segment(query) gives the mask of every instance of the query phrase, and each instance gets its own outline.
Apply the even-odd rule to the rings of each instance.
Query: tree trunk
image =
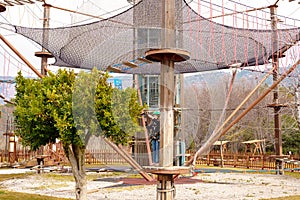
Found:
[[[76,200],[87,200],[87,184],[85,166],[85,148],[81,147],[77,145],[70,145],[67,150],[66,154],[70,162],[72,168],[72,172],[75,179],[75,184],[76,182],[75,188]]]

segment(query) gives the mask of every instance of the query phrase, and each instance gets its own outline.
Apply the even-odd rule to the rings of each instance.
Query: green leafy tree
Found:
[[[130,89],[123,91],[113,89],[111,85],[107,83],[108,74],[94,69],[90,73],[80,72],[77,78],[74,73],[64,70],[59,70],[57,74],[48,73],[50,74],[40,80],[36,80],[25,78],[19,73],[16,79],[16,109],[14,113],[17,126],[16,134],[21,137],[24,144],[29,146],[34,150],[38,149],[40,146],[55,142],[55,139],[61,139],[66,156],[69,160],[71,165],[76,184],[75,189],[77,199],[83,200],[87,199],[85,164],[85,149],[91,135],[100,135],[100,133],[117,143],[126,144],[127,140],[132,133],[139,128],[137,121],[143,108],[138,105],[136,93]]]
[[[100,124],[102,130],[107,138],[109,138],[117,144],[126,144],[129,138],[136,132],[141,130],[138,121],[140,115],[144,107],[139,105],[137,102],[137,94],[135,90],[131,88],[128,88],[122,91],[116,88],[108,87],[109,84],[106,82],[100,82],[97,87],[96,94],[96,98],[95,105],[96,115]]]

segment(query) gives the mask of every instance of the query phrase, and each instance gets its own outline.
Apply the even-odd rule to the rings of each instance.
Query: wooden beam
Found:
[[[123,63],[123,64],[132,68],[135,68],[139,66],[135,64],[132,62],[126,61],[121,63]]]
[[[119,146],[119,147],[109,140],[107,138],[103,137],[102,137],[105,142],[111,147],[125,160],[136,170],[148,181],[152,181],[154,179],[149,175],[148,175],[138,163],[130,156],[129,156],[127,152],[123,150],[121,146]]]
[[[6,8],[4,4],[0,3],[0,12],[5,12],[6,10]]]
[[[107,69],[107,71],[112,72],[119,73],[123,72],[119,69],[111,66],[108,66]]]
[[[277,81],[273,83],[270,87],[266,89],[266,91],[262,94],[250,105],[249,105],[247,109],[246,109],[239,115],[226,127],[222,130],[218,138],[219,138],[225,134],[241,119],[255,106],[271,92],[274,88],[278,86],[280,82],[284,79],[300,64],[300,60],[298,60],[295,64],[288,69],[284,74],[279,77]],[[188,165],[192,164],[193,160],[198,158],[197,157],[203,152],[199,152],[199,153],[196,158],[192,158],[185,164]]]
[[[153,62],[145,58],[140,57],[139,59],[138,57],[138,60],[144,62],[148,63],[152,63]]]
[[[272,73],[274,68],[272,68],[262,79],[256,86],[245,98],[235,109],[227,118],[220,127],[216,130],[215,129],[215,133],[219,133],[224,127],[235,115],[240,109],[250,98],[260,87],[265,81]],[[189,165],[193,163],[194,166],[196,161],[199,153],[200,155],[207,150],[205,149],[203,150],[202,146],[191,159],[187,162],[186,161],[186,165]]]
[[[29,67],[38,77],[42,78],[44,76],[39,72],[38,72],[36,68],[19,52],[8,40],[6,40],[2,34],[0,34],[0,38],[14,53]]]
[[[149,164],[152,165],[152,156],[150,144],[148,133],[146,126],[146,123],[144,115],[141,117],[142,123],[142,125],[144,129],[144,132],[146,145],[148,156]],[[135,73],[134,78],[134,80],[138,95],[138,99],[141,106],[143,106],[142,98],[140,88],[139,81],[137,76]],[[144,112],[146,111],[144,110],[143,110]]]

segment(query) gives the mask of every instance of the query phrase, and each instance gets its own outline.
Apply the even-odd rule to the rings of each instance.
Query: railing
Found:
[[[112,150],[88,150],[86,153],[86,158],[85,156],[86,162],[86,163],[91,164],[125,164],[126,162],[123,158],[114,151]]]
[[[242,168],[261,169],[276,169],[276,159],[278,159],[279,158],[275,155],[260,155],[242,154],[238,154],[224,153],[223,155],[223,159],[221,159],[221,157],[220,153],[211,153],[206,156],[204,156],[200,158],[198,158],[196,164],[212,166],[221,166],[222,162],[224,166],[238,167]],[[295,160],[299,160],[299,156],[284,156],[287,158],[283,159],[284,163],[284,167],[290,169],[299,169],[300,167],[300,162],[296,162]]]
[[[239,153],[224,153],[222,160],[220,153],[216,152],[212,152],[205,156],[198,158],[196,164],[206,165],[211,166],[221,166],[222,162],[224,166],[229,167],[234,167],[254,169],[262,169],[269,170],[276,169],[276,160],[280,159],[274,155],[255,155]],[[124,164],[127,162],[112,149],[104,149],[102,150],[87,150],[85,160],[87,164]],[[31,162],[31,165],[36,165],[37,152],[26,150],[17,151],[16,155],[19,163],[26,163]],[[300,170],[300,155],[295,155],[291,156],[284,156],[280,158],[284,163],[284,168],[292,170]],[[63,151],[56,152],[52,151],[44,152],[48,155],[45,159],[47,165],[47,161],[52,161],[52,164],[61,163],[68,163]],[[2,164],[8,160],[7,154],[5,157],[5,152],[0,150],[0,160]],[[194,154],[188,151],[185,155],[187,160]]]

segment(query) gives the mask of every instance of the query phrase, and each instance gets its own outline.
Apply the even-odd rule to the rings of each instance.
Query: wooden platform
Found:
[[[53,58],[54,56],[50,53],[46,51],[38,51],[40,52],[35,52],[35,56],[38,57],[43,58],[41,57],[49,58]]]
[[[145,53],[145,58],[148,60],[156,62],[160,62],[167,56],[169,60],[176,62],[180,62],[188,60],[190,58],[190,54],[187,51],[179,49],[171,49],[165,48],[167,49],[152,49],[146,52]]]
[[[150,166],[145,166],[144,168],[145,172],[155,174],[170,174],[168,175],[177,174],[186,174],[190,173],[190,167],[177,166],[169,167]]]
[[[0,12],[2,12],[6,11],[6,7],[4,5],[0,4]]]

